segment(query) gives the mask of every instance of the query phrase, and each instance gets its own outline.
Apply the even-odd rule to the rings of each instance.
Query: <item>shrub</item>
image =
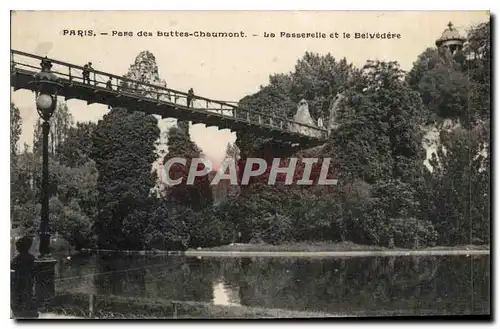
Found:
[[[436,242],[438,238],[438,234],[430,221],[424,220],[418,220],[415,218],[390,218],[389,223],[391,228],[390,231],[389,240],[392,236],[395,247],[412,248],[418,248],[430,246],[435,246]]]
[[[294,230],[292,220],[288,216],[279,214],[267,214],[264,216],[260,217],[258,221],[257,220],[258,225],[255,230],[256,236],[261,238],[265,242],[271,244],[280,244],[293,241],[293,234]]]
[[[222,245],[231,243],[234,231],[234,225],[230,222],[228,222],[218,216],[217,210],[213,208],[207,208],[200,212],[197,213],[191,212],[185,221],[189,224],[190,241],[189,243],[190,247],[209,247]]]

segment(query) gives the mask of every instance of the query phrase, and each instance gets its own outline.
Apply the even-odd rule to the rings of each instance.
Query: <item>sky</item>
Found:
[[[435,41],[447,27],[449,20],[464,36],[469,27],[489,20],[489,11],[357,11],[133,11],[17,11],[12,13],[11,28],[11,48],[79,65],[91,61],[95,69],[119,75],[125,74],[137,55],[146,49],[155,55],[160,77],[166,80],[169,88],[186,91],[191,87],[198,95],[217,100],[236,101],[259,90],[260,86],[267,84],[270,74],[291,72],[297,61],[307,51],[323,54],[331,53],[335,58],[345,58],[360,68],[366,61],[375,59],[398,61],[404,70],[409,70],[419,54],[427,48],[435,46]],[[227,144],[236,141],[235,133],[199,124],[191,127],[191,139],[201,148],[206,156],[216,164],[223,159]],[[12,93],[12,101],[19,107],[23,123],[20,145],[32,143],[33,129],[37,116],[34,106],[34,97],[31,92],[20,90]],[[108,111],[107,106],[98,104],[87,105],[83,100],[69,100],[67,104],[75,121],[97,121]],[[245,32],[247,38],[187,38],[157,37],[157,31]],[[302,39],[280,38],[280,32],[300,33],[305,32],[340,33],[351,33],[351,38]],[[364,33],[393,33],[401,35],[400,39],[370,40],[352,38],[355,32]],[[99,35],[86,37],[63,35],[63,30],[92,30]],[[112,31],[128,32],[151,31],[154,37],[124,36],[112,36]],[[264,38],[264,32],[277,34],[275,38]],[[100,32],[108,32],[109,36],[101,36]]]

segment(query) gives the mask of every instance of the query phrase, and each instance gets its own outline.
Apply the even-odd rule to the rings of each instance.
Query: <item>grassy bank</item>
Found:
[[[151,251],[137,250],[114,250],[92,249],[83,249],[82,253],[111,254],[161,256],[167,255],[200,257],[209,256],[226,257],[224,256],[241,257],[301,257],[359,257],[382,256],[428,256],[451,255],[489,255],[490,245],[439,246],[417,249],[390,248],[368,245],[361,245],[348,242],[300,242],[280,245],[260,244],[234,244],[215,247],[191,249],[184,251],[169,251],[155,250]]]
[[[349,242],[299,242],[297,243],[283,244],[279,245],[261,244],[234,244],[208,248],[202,248],[203,251],[225,251],[272,252],[321,252],[354,251],[408,251],[411,249],[397,248],[390,248],[368,245],[361,245]],[[412,249],[425,251],[440,250],[448,251],[446,250],[489,250],[489,246],[466,245],[464,246],[440,246],[428,248]],[[200,250],[190,249],[187,251],[198,251]]]

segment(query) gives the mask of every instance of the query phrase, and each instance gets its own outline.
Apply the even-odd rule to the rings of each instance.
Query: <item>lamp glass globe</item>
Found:
[[[46,94],[42,94],[38,96],[36,100],[36,105],[39,109],[43,110],[47,110],[51,109],[53,101],[51,96]]]

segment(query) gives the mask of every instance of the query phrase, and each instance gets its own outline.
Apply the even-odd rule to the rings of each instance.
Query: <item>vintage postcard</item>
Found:
[[[11,13],[10,89],[11,253],[11,318],[109,319],[326,318],[466,315],[490,319],[490,231],[491,39],[490,12],[486,11],[17,11]]]

